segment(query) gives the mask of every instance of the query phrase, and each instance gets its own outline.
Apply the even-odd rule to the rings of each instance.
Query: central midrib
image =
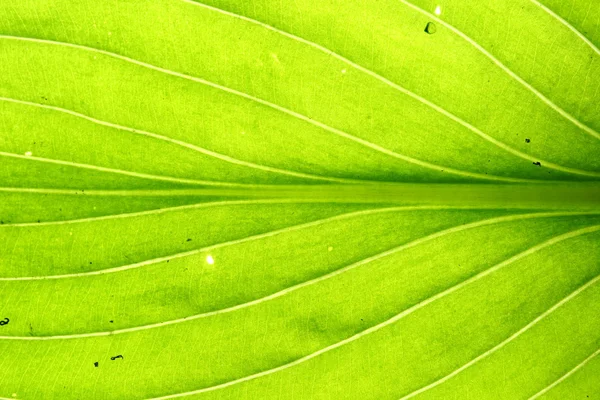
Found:
[[[533,184],[496,184],[480,183],[458,184],[433,183],[361,184],[300,185],[240,185],[240,187],[206,187],[179,189],[141,190],[99,190],[12,188],[0,188],[0,192],[13,192],[89,196],[122,196],[126,197],[149,196],[179,197],[184,196],[215,196],[234,199],[273,199],[292,202],[370,203],[429,205],[438,205],[471,208],[579,209],[600,209],[600,182],[556,182]]]

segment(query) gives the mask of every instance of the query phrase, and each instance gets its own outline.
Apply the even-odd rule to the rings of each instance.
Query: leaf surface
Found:
[[[0,397],[6,399],[446,399],[573,399],[600,395],[600,156],[600,7],[594,0],[405,0],[353,1],[113,0],[103,1],[37,0],[14,2],[0,0],[0,322],[0,375]]]

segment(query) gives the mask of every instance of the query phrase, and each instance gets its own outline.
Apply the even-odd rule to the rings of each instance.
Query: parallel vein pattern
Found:
[[[183,397],[191,395],[220,389],[281,371],[312,359],[325,353],[345,345],[377,331],[393,323],[439,299],[451,294],[456,291],[490,274],[511,263],[536,252],[543,248],[564,240],[584,234],[600,230],[600,225],[598,225],[559,236],[540,245],[529,249],[463,282],[431,297],[420,303],[398,314],[394,317],[342,341],[299,359],[291,363],[233,381],[191,392],[177,394],[155,398],[155,399],[165,399]],[[573,293],[549,310],[547,312],[548,314],[577,295],[588,287],[596,283],[600,278],[599,276]],[[523,331],[528,330],[526,326]],[[543,314],[540,319],[546,316]]]
[[[297,0],[285,2],[270,0],[35,0],[20,2],[0,1],[0,399],[49,400],[150,400],[181,398],[208,400],[333,399],[577,399],[600,394],[600,180],[600,9],[594,0]]]

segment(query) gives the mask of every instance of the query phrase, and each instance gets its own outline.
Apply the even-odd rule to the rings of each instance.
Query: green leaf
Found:
[[[581,399],[600,395],[600,17],[600,6],[596,0],[288,0],[181,0],[0,0],[0,398],[7,399],[471,399]]]

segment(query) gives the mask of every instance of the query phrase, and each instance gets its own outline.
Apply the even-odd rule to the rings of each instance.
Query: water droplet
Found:
[[[436,6],[434,13],[439,16],[442,13],[441,6],[437,5],[439,6]]]
[[[32,152],[31,151],[27,151],[25,154],[25,156],[32,156]]]
[[[206,262],[211,265],[213,265],[215,261],[214,260],[212,256],[211,255],[207,255],[206,258]]]
[[[437,29],[436,25],[432,22],[428,22],[426,26],[424,31],[429,34],[434,34],[437,30]]]

